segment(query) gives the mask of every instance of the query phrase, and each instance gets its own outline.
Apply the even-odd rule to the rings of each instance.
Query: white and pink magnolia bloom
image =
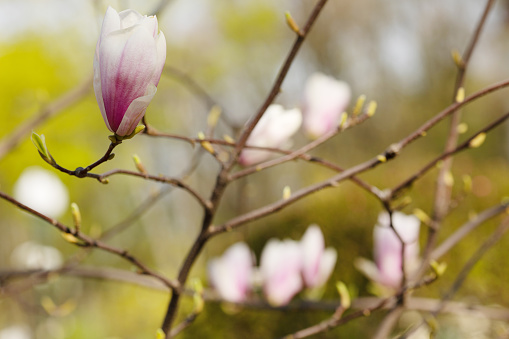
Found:
[[[262,252],[260,263],[260,272],[265,296],[268,302],[274,306],[281,306],[289,303],[293,296],[300,292],[303,286],[301,271],[302,265],[301,247],[299,243],[295,241],[289,240],[280,241],[272,238],[265,246]]]
[[[253,262],[253,256],[248,246],[245,243],[241,242],[235,244],[228,248],[220,258],[216,258],[211,260],[208,265],[208,273],[210,281],[219,294],[224,300],[232,302],[241,302],[245,300],[252,288]]]
[[[395,212],[392,216],[393,227],[401,238],[400,240],[391,227],[388,213],[383,213],[379,215],[378,222],[374,229],[374,258],[379,273],[378,280],[382,285],[398,287],[402,278],[402,245],[401,240],[405,243],[405,271],[412,270],[418,260],[419,250],[419,239],[420,221],[416,216]]]
[[[306,134],[312,138],[317,138],[336,129],[340,122],[340,117],[347,107],[350,101],[351,95],[351,91],[349,85],[345,82],[336,80],[332,77],[319,73],[315,73],[308,78],[305,86],[304,99],[304,116],[303,127]]]
[[[112,8],[108,7],[104,19],[94,58],[94,78],[93,82],[96,98],[104,120],[109,130],[120,136],[130,135],[134,130],[144,115],[147,107],[157,91],[156,87],[159,81],[166,58],[166,41],[163,33],[159,32],[157,18],[153,16],[144,16],[133,10],[126,10],[119,13]]]
[[[389,215],[384,212],[379,215],[378,222],[374,229],[374,256],[375,264],[369,261],[361,258],[357,260],[356,265],[367,277],[384,286],[392,288],[399,288],[403,276],[402,265],[402,243],[390,225]],[[420,221],[416,216],[395,212],[392,216],[393,226],[405,244],[405,273],[412,273],[417,268],[419,261],[419,237]]]
[[[307,229],[300,242],[302,258],[302,274],[305,286],[311,288],[323,286],[330,276],[336,263],[337,257],[336,249],[330,248],[325,249],[324,238],[321,229],[316,225],[311,225]]]
[[[289,141],[290,137],[294,135],[300,127],[302,122],[302,115],[299,109],[294,109],[286,110],[280,105],[270,105],[258,123],[253,130],[246,143],[249,146],[276,148],[284,147]],[[268,151],[251,149],[244,149],[240,155],[239,162],[244,166],[252,165],[266,160],[271,157],[272,152]]]

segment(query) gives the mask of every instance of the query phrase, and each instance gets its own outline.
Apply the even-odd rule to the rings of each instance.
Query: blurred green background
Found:
[[[362,94],[379,103],[376,115],[365,123],[334,138],[313,152],[347,168],[382,152],[391,143],[399,140],[450,104],[456,71],[450,51],[464,51],[486,1],[463,0],[399,1],[332,1],[327,4],[291,69],[276,102],[292,108],[301,105],[305,79],[316,70],[350,83],[354,98]],[[160,130],[191,137],[206,129],[206,115],[210,108],[170,73],[171,69],[181,70],[202,86],[224,109],[226,119],[239,128],[263,101],[295,37],[284,21],[284,11],[289,11],[299,25],[303,25],[314,1],[172,0],[158,16],[160,28],[165,34],[168,46],[166,67],[156,95],[147,112],[147,120]],[[92,74],[93,55],[102,17],[108,4],[119,11],[130,7],[146,14],[158,6],[158,1],[2,0],[0,10],[0,145],[20,126],[61,95],[83,82]],[[167,306],[168,294],[126,284],[61,276],[18,292],[0,295],[0,330],[18,325],[33,338],[154,338]],[[317,193],[278,213],[211,240],[190,274],[206,281],[206,262],[237,241],[246,241],[258,257],[264,245],[271,237],[299,239],[309,224],[318,223],[325,234],[327,245],[338,249],[338,262],[323,299],[337,299],[333,281],[341,279],[360,296],[368,296],[368,280],[351,265],[356,257],[372,258],[372,230],[382,206],[374,198],[349,182],[339,187]],[[20,144],[0,158],[0,189],[11,195],[22,170],[36,165],[54,172],[68,188],[70,201],[78,203],[83,217],[83,232],[94,234],[108,229],[125,219],[143,201],[165,186],[131,177],[114,176],[107,185],[58,173],[40,159],[27,132]],[[201,210],[187,193],[175,190],[156,203],[128,229],[109,240],[110,244],[126,249],[167,276],[174,277],[200,226]],[[442,240],[475,214],[500,202],[509,192],[507,126],[503,125],[491,132],[482,147],[457,155],[454,164],[454,194],[461,192],[463,174],[473,177],[473,189],[446,218],[441,236]],[[109,133],[102,120],[91,85],[87,95],[34,129],[45,136],[50,151],[60,165],[72,169],[92,163],[107,150]],[[211,303],[188,330],[182,333],[181,338],[266,338],[282,336],[316,323],[330,316],[330,312],[286,312],[251,310],[233,310]],[[333,175],[331,171],[298,161],[260,172],[231,185],[221,205],[216,225],[241,213],[280,199],[285,185],[295,190]],[[471,93],[509,77],[509,6],[500,0],[492,10],[467,73],[466,92]],[[101,172],[116,168],[134,169],[131,156],[137,153],[150,173],[178,176],[188,165],[194,150],[185,142],[141,135],[118,146],[115,159],[97,168]],[[54,228],[0,201],[0,270],[16,269],[12,253],[21,244],[29,240],[58,249],[65,261],[81,250],[65,241]],[[467,302],[509,307],[507,251],[509,240],[505,236],[479,263],[454,299]],[[397,159],[359,177],[382,189],[393,187],[443,151],[448,124],[444,122],[402,152]],[[434,284],[415,293],[419,296],[439,298],[448,288],[467,259],[500,222],[498,217],[476,230],[444,258],[448,265],[447,273]],[[508,323],[446,316],[440,318],[440,338],[486,338],[507,330]],[[466,107],[462,118],[468,127],[464,139],[509,109],[506,90],[501,90]],[[375,314],[319,336],[325,338],[363,338],[372,336],[384,314]],[[431,213],[436,171],[431,171],[407,193],[413,201],[403,212],[410,214],[415,207]],[[208,197],[219,166],[206,154],[188,183]],[[124,260],[95,250],[82,263],[86,265],[132,269]],[[216,136],[233,135],[234,130],[221,121]],[[192,300],[185,297],[180,317],[192,310]],[[62,307],[61,312],[48,312],[48,298]],[[73,224],[69,208],[59,219],[67,225]],[[295,139],[294,146],[301,146],[307,141],[301,132]],[[409,326],[402,320],[399,329]]]

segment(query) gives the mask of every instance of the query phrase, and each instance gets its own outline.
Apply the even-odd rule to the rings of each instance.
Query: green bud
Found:
[[[341,306],[345,309],[346,309],[350,308],[351,304],[350,294],[347,287],[343,282],[339,281],[336,283],[336,287],[340,297],[341,302]]]
[[[42,159],[51,165],[54,165],[55,163],[49,152],[45,143],[45,139],[44,135],[40,135],[40,136],[36,133],[32,131],[31,139],[33,143],[37,149]]]
[[[81,214],[79,208],[77,204],[73,202],[72,204],[71,202],[71,211],[75,227],[75,228],[78,232],[81,226],[82,219],[81,218]]]

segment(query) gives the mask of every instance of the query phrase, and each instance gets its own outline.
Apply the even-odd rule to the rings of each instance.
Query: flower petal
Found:
[[[307,229],[300,242],[302,250],[302,265],[303,263],[302,271],[305,284],[309,287],[313,287],[317,285],[319,276],[320,267],[325,245],[323,235],[320,229],[317,225],[311,225]]]
[[[148,106],[156,93],[157,89],[153,84],[149,84],[147,91],[147,95],[134,99],[129,106],[116,132],[117,135],[121,136],[130,135],[134,130],[144,115]]]
[[[244,243],[236,243],[224,252],[222,257],[214,259],[209,262],[208,269],[209,278],[212,284],[216,289],[221,297],[226,300],[232,302],[240,302],[244,300],[251,289],[251,285],[253,266],[252,254],[248,246]]]
[[[155,43],[150,34],[145,28],[138,26],[134,26],[133,28],[117,31],[110,34],[105,37],[99,49],[99,61],[102,90],[102,94],[105,110],[110,126],[114,132],[117,130],[121,122],[123,117],[132,101],[137,98],[145,95],[148,86],[151,82],[154,73],[157,67],[157,53]]]
[[[300,247],[298,243],[290,240],[280,241],[272,239],[266,245],[262,253],[260,264],[260,269],[262,276],[264,287],[264,293],[269,303],[275,306],[285,305],[302,289],[301,266],[301,260]]]

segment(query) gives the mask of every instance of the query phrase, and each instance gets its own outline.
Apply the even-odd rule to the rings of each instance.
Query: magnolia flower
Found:
[[[30,329],[27,325],[14,325],[7,327],[0,330],[0,339],[31,339],[32,335]]]
[[[298,242],[290,240],[280,241],[272,238],[263,249],[260,262],[260,270],[264,293],[269,303],[274,306],[280,306],[289,303],[293,296],[301,290],[303,285],[301,274],[302,265],[301,254],[301,248]]]
[[[50,270],[59,268],[62,265],[63,261],[61,253],[56,248],[49,246],[45,246],[31,241],[27,241],[17,246],[13,251],[11,255],[11,262],[17,267],[27,269],[37,269]]]
[[[120,136],[130,135],[144,115],[149,104],[156,92],[156,87],[160,79],[166,56],[166,41],[163,33],[158,31],[158,22],[156,16],[146,17],[133,10],[126,10],[118,13],[112,8],[108,6],[103,23],[94,58],[94,87],[96,98],[104,120],[109,130]]]
[[[302,121],[302,115],[299,109],[285,110],[281,105],[270,105],[258,123],[253,130],[246,143],[248,146],[252,146],[276,148],[281,148],[288,142],[290,137],[297,132],[301,125]],[[268,151],[250,149],[246,149],[241,152],[239,161],[242,165],[247,166],[261,162],[270,158],[272,153]]]
[[[251,285],[253,269],[253,261],[251,251],[245,243],[241,242],[235,244],[228,248],[220,258],[216,258],[210,261],[208,267],[208,273],[211,283],[215,288],[219,294],[224,300],[232,302],[239,302],[244,301],[251,289]]]
[[[66,187],[55,174],[38,166],[34,166],[25,169],[21,174],[14,186],[14,196],[18,201],[43,214],[54,218],[58,218],[67,210],[69,202],[69,195]]]
[[[313,138],[317,138],[334,130],[339,125],[341,113],[345,110],[349,103],[351,95],[350,86],[346,83],[320,73],[314,73],[307,81],[305,88],[304,98],[304,119],[303,126],[306,134]]]
[[[356,263],[358,268],[371,279],[387,287],[397,288],[400,284],[403,276],[402,265],[402,243],[394,231],[390,226],[390,221],[388,213],[383,213],[379,215],[378,222],[374,229],[374,254],[375,264],[366,260],[358,260]],[[408,273],[414,271],[418,263],[419,247],[419,234],[420,222],[418,218],[412,215],[406,215],[399,212],[392,213],[392,222],[395,229],[405,244],[405,271]]]
[[[331,248],[324,249],[324,238],[320,228],[316,225],[311,225],[308,228],[302,238],[300,243],[302,254],[302,275],[306,286],[311,288],[316,287],[321,287],[328,279],[335,265],[337,257],[337,253],[335,249]]]

